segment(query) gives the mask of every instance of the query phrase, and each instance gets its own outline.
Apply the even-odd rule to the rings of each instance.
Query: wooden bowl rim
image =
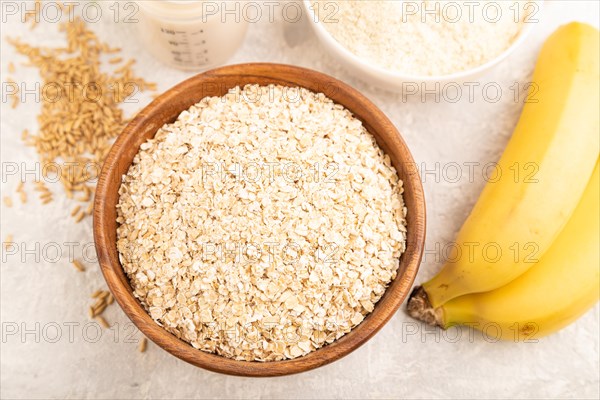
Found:
[[[197,87],[203,83],[228,76],[244,76],[249,84],[253,77],[274,79],[292,86],[305,86],[290,79],[282,79],[277,73],[284,71],[295,75],[310,74],[322,83],[332,84],[359,103],[374,112],[371,116],[397,136],[404,158],[403,162],[414,166],[414,160],[400,133],[380,109],[359,92],[343,82],[323,73],[301,67],[271,63],[247,63],[221,67],[198,74],[167,90],[138,113],[123,130],[113,145],[105,161],[98,180],[94,205],[94,237],[98,258],[103,275],[118,304],[142,333],[169,353],[191,364],[211,371],[233,375],[257,377],[279,376],[303,372],[325,365],[341,358],[358,348],[379,331],[396,312],[408,294],[416,276],[421,259],[425,240],[425,201],[420,176],[416,172],[407,174],[409,181],[404,178],[404,186],[410,185],[416,203],[408,211],[415,218],[412,229],[407,235],[414,235],[414,244],[403,253],[400,264],[407,263],[404,273],[397,275],[373,310],[362,323],[338,340],[299,358],[289,360],[265,362],[235,360],[199,350],[160,327],[149,315],[134,296],[118,257],[116,243],[109,240],[106,210],[108,206],[106,200],[110,187],[110,182],[121,159],[124,144],[139,132],[143,122],[167,104],[179,91]],[[397,279],[401,282],[391,291],[392,285]],[[242,72],[258,70],[262,75]],[[379,143],[378,133],[369,132],[374,135]],[[344,101],[333,100],[344,106]],[[110,261],[115,258],[117,263]]]

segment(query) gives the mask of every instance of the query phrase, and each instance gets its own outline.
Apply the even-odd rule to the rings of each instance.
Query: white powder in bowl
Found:
[[[337,41],[357,56],[382,68],[411,75],[426,76],[448,75],[477,67],[497,57],[513,43],[520,33],[527,15],[533,18],[537,5],[531,2],[517,1],[353,1],[322,2],[311,2],[317,19]]]

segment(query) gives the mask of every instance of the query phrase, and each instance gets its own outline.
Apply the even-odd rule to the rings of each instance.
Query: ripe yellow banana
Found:
[[[447,302],[431,314],[435,323],[445,328],[457,324],[466,324],[487,333],[491,336],[511,340],[529,340],[538,338],[558,330],[575,320],[598,301],[600,294],[600,177],[598,163],[580,202],[569,221],[545,255],[528,271],[508,284],[492,291],[461,296]]]
[[[497,172],[501,177],[488,182],[475,206],[460,231],[445,266],[435,277],[422,285],[432,306],[438,307],[451,299],[461,295],[492,290],[508,283],[526,271],[533,264],[532,260],[541,258],[566,223],[579,201],[596,163],[599,147],[599,115],[600,103],[598,89],[600,84],[599,31],[592,26],[580,23],[570,23],[559,28],[548,38],[541,51],[534,72],[529,101],[525,105],[512,137],[498,164]]]

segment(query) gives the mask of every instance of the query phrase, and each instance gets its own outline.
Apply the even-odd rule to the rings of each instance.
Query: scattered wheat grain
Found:
[[[73,209],[70,215],[72,216],[70,217],[73,217],[80,211],[81,207],[80,205],[76,205]]]
[[[40,195],[40,199],[43,200],[50,199],[51,201],[53,194],[50,192],[44,192]]]
[[[75,222],[78,223],[82,221],[82,220],[85,216],[86,215],[85,212],[81,211],[80,212],[76,218],[75,217]]]
[[[83,185],[81,191],[83,191],[83,194],[77,198],[78,201],[83,202],[88,202],[90,199],[90,191],[89,186],[85,185]]]
[[[92,215],[94,207],[94,203],[92,199],[88,205],[85,211],[86,214],[88,215]]]
[[[95,306],[92,306],[94,313],[94,317],[103,313],[107,306],[107,304],[103,299],[100,303],[99,301]]]
[[[72,263],[73,265],[78,271],[83,272],[85,271],[85,267],[83,265],[80,261],[75,259]]]
[[[144,353],[146,351],[147,347],[147,340],[145,337],[141,339],[139,347],[139,351],[142,353]]]
[[[2,244],[5,246],[3,246],[5,250],[8,250],[9,246],[11,246],[13,243],[13,236],[12,234],[8,234],[5,239],[4,243]]]
[[[106,329],[110,328],[110,326],[104,317],[100,315],[95,316],[95,318],[98,322],[99,322],[102,327]]]
[[[112,48],[98,39],[81,18],[77,17],[58,26],[66,34],[67,45],[54,48],[32,46],[17,39],[9,38],[9,42],[14,46],[18,53],[28,57],[30,66],[38,67],[42,80],[40,87],[50,91],[55,87],[57,93],[69,93],[71,96],[53,96],[53,93],[44,93],[39,119],[40,127],[37,134],[31,136],[24,132],[23,137],[27,144],[35,147],[43,165],[54,162],[67,163],[75,166],[75,174],[61,174],[61,181],[69,198],[73,198],[73,192],[85,191],[85,185],[77,186],[85,181],[85,176],[80,171],[90,164],[100,167],[110,147],[112,141],[128,121],[119,106],[128,96],[124,88],[133,87],[139,91],[152,90],[155,85],[135,76],[131,68],[133,60],[112,73],[102,72],[100,59],[103,53],[120,53],[120,48]],[[28,14],[27,20],[39,19],[39,12],[36,8],[36,13]],[[97,93],[89,89],[97,86]],[[18,96],[14,96],[13,102],[18,102]],[[61,5],[65,9],[70,9],[70,6]],[[56,97],[58,101],[47,101]]]

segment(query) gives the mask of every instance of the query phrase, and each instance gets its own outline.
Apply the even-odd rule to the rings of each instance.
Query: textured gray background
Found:
[[[151,343],[145,355],[136,350],[140,333],[133,330],[123,312],[115,304],[104,315],[117,326],[94,341],[95,330],[86,326],[90,292],[105,285],[97,265],[90,263],[86,273],[77,273],[65,258],[57,262],[37,261],[30,254],[23,263],[17,255],[1,262],[1,316],[4,333],[16,324],[20,333],[1,338],[1,397],[6,398],[243,398],[442,398],[599,398],[599,312],[597,306],[569,328],[536,343],[493,343],[476,334],[470,339],[468,331],[453,331],[445,335],[421,326],[399,311],[380,333],[354,353],[331,365],[296,376],[264,379],[237,378],[211,373],[181,362]],[[499,82],[504,92],[499,103],[484,102],[480,89],[471,103],[466,98],[455,104],[428,96],[425,104],[417,96],[404,100],[401,95],[370,87],[354,77],[320,46],[306,20],[288,24],[279,17],[272,23],[264,20],[251,26],[243,45],[230,62],[273,61],[310,67],[342,79],[362,91],[389,116],[402,133],[418,163],[433,171],[424,176],[428,213],[427,251],[417,281],[425,281],[439,269],[435,247],[451,241],[484,185],[480,167],[476,167],[474,179],[470,181],[467,167],[457,182],[449,166],[471,162],[482,164],[497,160],[512,131],[521,108],[509,88],[515,82],[525,83],[529,79],[539,47],[548,34],[560,24],[574,19],[599,24],[598,2],[560,2],[550,3],[534,32],[522,47],[479,83]],[[12,234],[17,242],[31,248],[38,242],[41,250],[50,243],[79,242],[76,255],[92,240],[91,218],[76,226],[68,216],[72,205],[55,185],[56,200],[43,208],[30,192],[30,202],[22,207],[13,193],[19,181],[14,177],[2,183],[2,194],[11,193],[16,204],[11,210],[2,206],[1,237]],[[108,17],[91,27],[100,37],[125,50],[124,55],[137,58],[136,71],[165,90],[192,74],[165,68],[141,49],[132,24],[113,24]],[[34,164],[37,155],[19,141],[22,129],[36,130],[35,116],[40,106],[31,102],[13,111],[3,102],[1,117],[1,161]],[[27,42],[55,46],[63,42],[54,24],[45,24],[32,31],[13,17],[2,25],[2,39],[9,35],[22,36]],[[2,81],[6,79],[8,61],[23,61],[2,41],[1,60]],[[12,77],[32,84],[39,79],[34,69],[20,68]],[[147,103],[150,98],[139,95],[140,103],[129,106],[131,112]],[[56,326],[60,327],[61,336],[54,342]],[[71,339],[67,324],[74,323]]]

